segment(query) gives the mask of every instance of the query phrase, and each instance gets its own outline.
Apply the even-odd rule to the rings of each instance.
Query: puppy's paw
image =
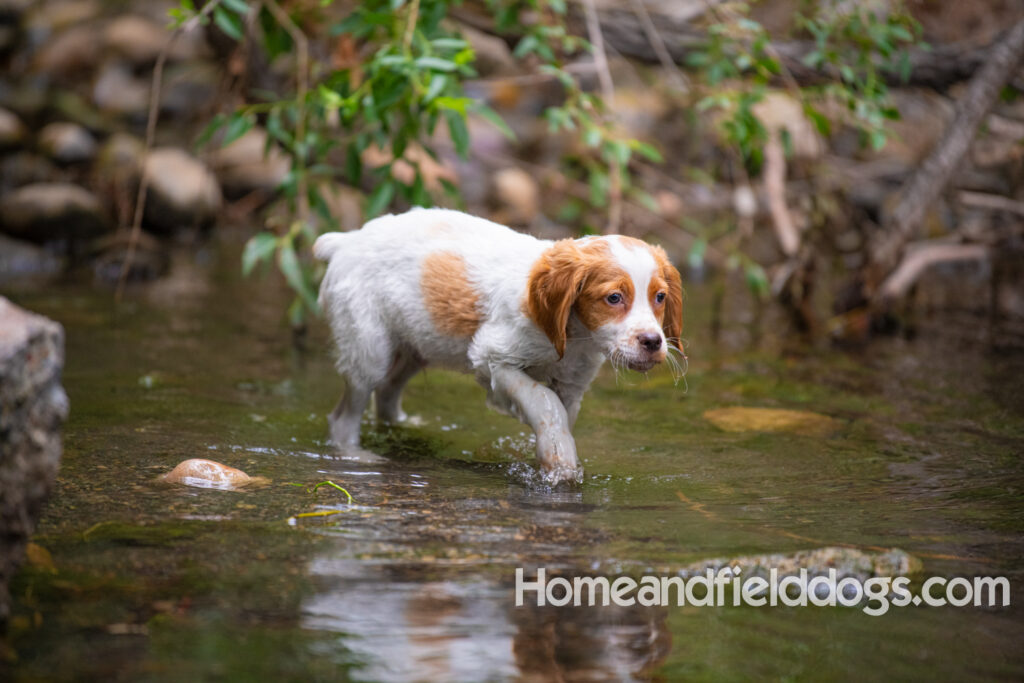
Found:
[[[338,459],[365,464],[378,464],[390,462],[388,459],[358,446],[347,445],[340,446],[335,445],[336,451],[335,455]]]

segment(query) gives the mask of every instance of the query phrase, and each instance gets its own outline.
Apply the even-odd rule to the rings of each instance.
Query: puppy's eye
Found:
[[[666,293],[664,292],[658,292],[655,297],[656,304],[657,303],[663,303],[666,297]]]
[[[616,292],[608,295],[606,298],[607,302],[612,305],[616,305],[622,302],[622,295]]]

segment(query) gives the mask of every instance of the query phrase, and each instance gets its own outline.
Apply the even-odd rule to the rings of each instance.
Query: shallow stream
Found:
[[[406,391],[405,407],[423,426],[383,431],[365,425],[366,443],[390,462],[372,466],[337,460],[326,442],[326,417],[340,393],[322,323],[314,324],[304,353],[293,350],[281,316],[288,298],[274,279],[241,281],[236,248],[213,246],[176,258],[170,277],[132,292],[115,308],[109,291],[73,283],[8,293],[17,303],[62,322],[68,335],[65,385],[72,405],[60,478],[34,541],[47,551],[17,577],[10,644],[17,655],[12,680],[238,681],[243,680],[659,680],[1024,678],[1024,356],[992,352],[953,334],[882,340],[860,351],[791,347],[783,354],[769,331],[753,346],[742,328],[715,345],[708,336],[708,291],[689,285],[685,313],[690,372],[677,386],[667,371],[617,376],[605,370],[585,400],[576,433],[587,476],[577,489],[549,491],[532,484],[532,448],[522,425],[485,409],[483,391],[467,376],[427,370]],[[699,560],[842,545],[865,549],[898,547],[922,560],[924,576],[1008,576],[1015,591],[1011,608],[905,607],[875,618],[854,607],[515,608],[514,568],[542,566],[566,575],[670,573]],[[778,407],[820,412],[839,421],[830,437],[718,430],[701,415],[722,406]],[[164,485],[155,480],[183,459],[210,458],[270,480],[267,486],[230,492]],[[355,504],[330,487],[308,488],[328,479],[349,490]],[[293,515],[321,510],[341,513],[295,519]]]

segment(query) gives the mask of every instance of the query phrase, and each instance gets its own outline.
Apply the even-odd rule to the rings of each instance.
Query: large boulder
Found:
[[[106,231],[109,227],[109,222],[101,202],[93,193],[79,186],[68,183],[34,183],[9,192],[0,199],[0,231],[22,239],[39,242],[67,239],[74,240],[93,237]]]
[[[144,217],[147,225],[155,232],[171,232],[179,228],[206,227],[212,222],[222,203],[221,188],[215,176],[204,164],[181,149],[173,148],[158,148],[150,152],[145,161],[144,172],[149,184]]]
[[[21,309],[0,296],[0,624],[5,623],[10,611],[9,581],[22,560],[27,542],[35,527],[58,472],[62,451],[60,430],[68,412],[68,400],[60,382],[63,363],[64,333],[59,324]]]

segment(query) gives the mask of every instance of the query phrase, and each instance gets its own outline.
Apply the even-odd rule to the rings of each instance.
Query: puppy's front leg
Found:
[[[495,399],[501,403],[507,403],[518,418],[532,428],[536,435],[537,445],[537,455],[545,479],[551,483],[582,480],[582,471],[577,458],[575,443],[571,434],[569,418],[560,398],[551,390],[537,382],[520,370],[507,366],[493,365],[491,369],[491,386]]]

